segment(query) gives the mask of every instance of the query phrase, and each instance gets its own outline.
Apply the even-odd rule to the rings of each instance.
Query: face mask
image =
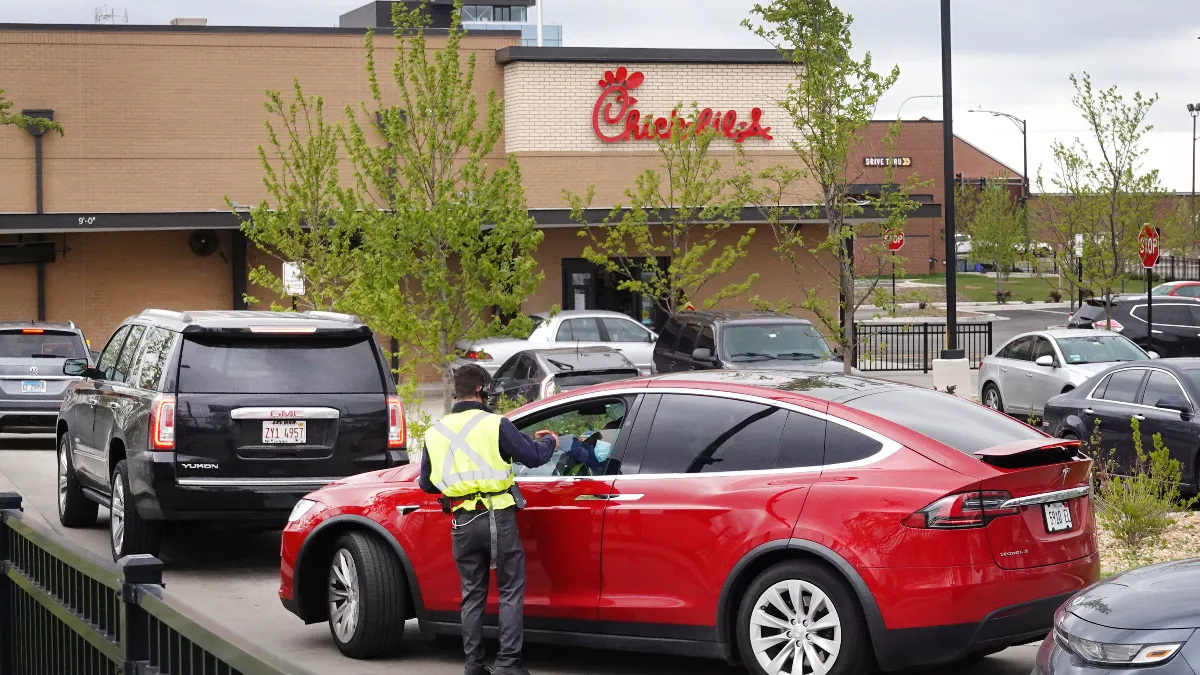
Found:
[[[611,443],[602,440],[598,440],[595,445],[593,453],[598,462],[604,462],[608,460],[611,454],[613,447]]]

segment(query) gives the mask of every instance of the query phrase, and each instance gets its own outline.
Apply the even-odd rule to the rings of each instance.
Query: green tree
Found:
[[[676,107],[669,136],[657,139],[660,168],[646,170],[636,177],[633,186],[624,191],[629,205],[616,205],[601,225],[588,225],[583,212],[593,202],[594,186],[583,196],[564,190],[574,220],[586,226],[579,234],[591,240],[582,253],[583,258],[619,276],[618,288],[652,299],[667,316],[673,317],[746,256],[755,231],[752,227],[731,243],[722,243],[745,204],[746,171],[740,167],[731,175],[724,174],[721,163],[709,153],[718,132],[715,127],[699,128],[695,111],[685,118]],[[708,295],[702,306],[712,308],[722,300],[746,293],[759,275],[751,272],[744,281],[727,283]],[[657,264],[660,257],[669,259],[665,265]]]
[[[1021,257],[1021,246],[1025,241],[1024,210],[1006,186],[1000,183],[990,183],[983,186],[963,185],[956,192],[957,208],[964,221],[964,231],[971,236],[972,249],[969,255],[971,261],[990,265],[995,269],[997,299],[1001,297],[1004,282],[1013,266]]]
[[[297,305],[307,309],[332,310],[341,308],[353,281],[353,245],[361,224],[353,191],[342,188],[338,168],[341,144],[339,127],[325,120],[322,97],[305,97],[299,82],[295,80],[293,101],[286,103],[281,92],[267,90],[265,108],[269,115],[265,123],[270,151],[262,146],[258,147],[268,197],[250,210],[241,227],[247,239],[264,252],[282,261],[299,264],[305,284],[305,292],[295,298]],[[283,279],[264,264],[250,270],[249,281],[283,297],[287,295]],[[227,199],[228,204],[240,218],[244,212]],[[259,299],[248,295],[247,302],[258,303]],[[283,309],[273,302],[273,309]]]
[[[517,314],[522,303],[543,280],[533,255],[542,238],[527,210],[519,167],[514,157],[500,157],[493,154],[503,129],[503,106],[493,90],[488,92],[481,112],[474,90],[475,53],[462,54],[461,0],[455,0],[452,24],[441,48],[430,48],[425,33],[429,20],[420,7],[407,10],[401,2],[393,6],[397,52],[393,73],[399,104],[387,105],[377,74],[373,34],[366,37],[367,69],[371,99],[358,110],[347,108],[346,143],[354,169],[363,216],[362,244],[355,255],[356,272],[350,305],[378,331],[398,340],[412,395],[418,366],[425,363],[441,372],[446,412],[452,403],[452,368],[457,341],[505,332],[499,316]],[[520,331],[526,322],[515,321],[506,328]]]
[[[45,118],[28,116],[23,114],[12,112],[13,102],[4,97],[4,90],[0,88],[0,126],[13,125],[27,130],[31,127],[37,127],[43,132],[51,130],[56,131],[60,136],[64,134],[62,126],[55,122]]]
[[[871,225],[879,234],[902,231],[908,215],[919,206],[908,194],[916,182],[914,177],[903,185],[892,185],[875,198],[851,194],[852,172],[849,161],[862,139],[862,131],[871,122],[880,99],[894,85],[900,74],[896,66],[885,76],[875,72],[870,52],[857,59],[852,53],[851,18],[828,0],[775,0],[768,4],[755,4],[753,11],[760,23],[747,19],[742,24],[775,46],[783,56],[796,65],[798,73],[780,104],[804,137],[790,144],[799,161],[798,168],[775,167],[758,175],[766,192],[759,197],[777,240],[777,253],[798,273],[815,260],[839,292],[840,301],[832,304],[814,288],[807,288],[807,299],[799,306],[815,313],[845,352],[853,351],[853,313],[872,293],[856,296],[855,240],[862,225],[860,218],[868,205],[878,211],[883,222]],[[802,213],[786,205],[805,202],[792,199],[799,187],[811,187],[819,191],[819,205]],[[828,222],[824,238],[816,243],[804,240],[802,220],[815,218]],[[888,256],[882,237],[867,252],[878,260]],[[850,358],[844,360],[846,372],[853,366]],[[898,129],[898,124],[889,131],[889,140]]]
[[[1079,78],[1072,74],[1070,78],[1075,90],[1073,103],[1090,132],[1087,143],[1077,138],[1068,143],[1057,141],[1052,145],[1054,173],[1050,180],[1050,190],[1061,195],[1044,200],[1043,218],[1049,223],[1060,271],[1072,286],[1084,288],[1094,295],[1107,299],[1123,291],[1130,272],[1139,266],[1137,235],[1143,224],[1154,222],[1156,208],[1167,192],[1161,185],[1158,169],[1145,170],[1142,161],[1147,151],[1143,140],[1154,127],[1146,121],[1158,95],[1144,96],[1139,90],[1129,100],[1114,86],[1101,90],[1096,90],[1088,73]],[[1039,174],[1039,190],[1047,191],[1043,180]],[[1083,250],[1081,259],[1076,251],[1077,245]]]

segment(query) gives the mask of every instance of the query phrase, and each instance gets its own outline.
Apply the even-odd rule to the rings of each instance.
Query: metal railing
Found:
[[[863,371],[916,371],[929,372],[933,360],[938,358],[946,343],[947,327],[945,323],[916,322],[912,323],[868,323],[863,322],[855,324],[856,355],[856,367]],[[966,356],[972,369],[976,369],[980,360],[992,352],[992,322],[957,323],[958,347],[966,351]]]
[[[1154,269],[1153,277],[1160,282],[1180,281],[1185,280],[1189,281],[1200,280],[1200,258],[1186,258],[1174,256],[1160,256]],[[1144,269],[1139,265],[1129,267],[1131,275],[1144,276]]]
[[[311,675],[306,671],[271,655],[196,612],[166,592],[162,579],[163,564],[151,555],[128,556],[116,564],[81,549],[23,518],[20,495],[0,492],[0,648],[0,675]]]

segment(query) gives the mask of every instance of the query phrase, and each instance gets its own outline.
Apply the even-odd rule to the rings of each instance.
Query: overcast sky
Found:
[[[1200,101],[1200,0],[957,0],[954,7],[954,112],[956,133],[1020,171],[1022,158],[1021,134],[1008,120],[967,112],[978,105],[1028,118],[1031,177],[1042,165],[1050,178],[1050,143],[1087,133],[1072,105],[1069,74],[1089,71],[1098,86],[1116,85],[1129,96],[1136,90],[1161,97],[1149,117],[1155,128],[1148,140],[1147,166],[1159,169],[1166,187],[1184,192],[1191,189],[1192,121],[1185,104]],[[566,46],[737,48],[768,46],[739,26],[754,0],[544,0],[544,21],[563,25]],[[942,117],[941,99],[906,98],[941,93],[938,0],[839,0],[838,5],[855,17],[853,34],[856,50],[872,50],[879,71],[898,63],[902,78],[880,105],[877,118],[894,118],[903,103],[903,118]],[[361,0],[118,0],[114,9],[128,12],[132,24],[163,24],[177,16],[209,18],[210,24],[336,26],[339,14],[366,3]],[[92,23],[99,0],[0,0],[0,22]]]

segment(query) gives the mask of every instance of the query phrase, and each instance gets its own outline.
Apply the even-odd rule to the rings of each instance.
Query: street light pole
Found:
[[[959,350],[957,330],[955,221],[955,202],[954,183],[955,179],[953,118],[951,28],[950,0],[941,0],[940,6],[941,22],[942,94],[943,104],[943,154],[944,174],[943,178],[945,229],[947,338],[945,348],[941,355],[944,360],[965,359],[965,353]]]
[[[1027,204],[1030,196],[1030,182],[1028,174],[1028,146],[1027,121],[1010,114],[993,110],[979,109],[973,109],[968,112],[988,113],[996,117],[1004,117],[1014,123],[1023,136],[1023,164],[1022,187],[1022,204],[1026,207],[1024,215],[1024,232],[1026,246],[1032,241],[1029,230],[1029,217]]]
[[[1200,116],[1200,103],[1188,103],[1187,108],[1193,119],[1192,180],[1190,202],[1190,218],[1191,232],[1188,234],[1193,237],[1194,243],[1197,239],[1196,206],[1196,143],[1199,137],[1197,135],[1197,117]]]
[[[902,120],[901,114],[904,106],[910,101],[916,99],[936,98],[940,98],[943,96],[939,94],[940,95],[917,95],[908,97],[902,102],[898,108],[897,116],[897,120]]]

